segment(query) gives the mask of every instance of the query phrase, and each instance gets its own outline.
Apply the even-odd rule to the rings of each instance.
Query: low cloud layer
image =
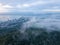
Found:
[[[10,15],[10,16],[0,16],[0,21],[8,21],[8,20],[12,20],[11,22],[13,22],[14,23],[18,21],[18,22],[21,22],[23,20],[24,21],[25,19],[28,19],[28,21],[25,22],[23,22],[23,24],[21,24],[22,25],[21,30],[25,30],[26,28],[29,28],[29,27],[35,27],[35,28],[47,28],[48,30],[59,30],[60,29],[60,15],[59,14],[52,14],[52,15],[41,15],[41,16],[16,16],[16,17]],[[17,18],[17,21],[16,20],[13,22],[13,20],[12,19],[14,19]],[[5,24],[9,24],[10,22]],[[20,23],[16,23],[16,24],[20,24]],[[19,21],[19,20],[21,20],[21,21]],[[21,19],[22,18],[22,20]],[[18,20],[18,19],[20,19]],[[12,26],[13,26],[13,25]]]
[[[29,27],[42,28],[47,28],[49,30],[57,30],[55,29],[59,30],[60,28],[60,17],[59,19],[60,16],[58,15],[50,15],[47,17],[40,17],[36,16],[38,17],[34,16],[36,17],[32,16],[34,17],[28,17],[31,19],[23,24],[23,29],[29,28]],[[26,18],[27,18],[27,17],[26,16]]]

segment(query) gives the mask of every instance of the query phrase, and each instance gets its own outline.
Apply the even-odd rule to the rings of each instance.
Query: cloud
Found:
[[[50,12],[60,12],[60,9],[45,9],[41,11]]]
[[[15,7],[20,8],[26,8],[31,6],[28,4],[19,4]]]
[[[4,16],[0,15],[0,21],[5,21],[10,20],[10,16]]]
[[[12,11],[10,12],[14,11],[17,12],[15,11],[19,11],[26,12],[24,11],[28,12],[28,11],[32,12],[30,11],[34,12],[32,11],[37,12],[41,12],[42,10],[49,11],[55,11],[53,12],[58,11],[59,11],[60,7],[59,8],[60,4],[59,6],[60,2],[59,0],[28,0],[30,1],[26,0],[15,0],[7,1],[9,0],[3,1],[1,0],[0,3],[0,12],[2,13],[3,12],[7,12]],[[14,2],[14,3],[13,4],[13,2]]]
[[[0,13],[10,12],[8,11],[11,10],[13,7],[7,4],[6,5],[1,3],[0,4]]]
[[[34,6],[40,5],[44,5],[48,3],[48,0],[47,2],[45,1],[35,1],[37,2],[28,3],[18,4],[17,6],[18,8],[22,8],[29,7],[27,8]]]
[[[25,22],[23,26],[24,30],[27,28],[31,27],[42,28],[47,28],[48,30],[51,29],[53,30],[60,29],[60,18],[59,20],[60,15],[56,15],[52,14],[54,15],[48,15],[48,17],[46,17],[46,15],[42,17],[35,16],[31,17],[29,17],[30,20],[26,22]],[[26,16],[26,18],[27,18],[27,17]]]
[[[2,7],[0,7],[0,13],[7,12],[8,12],[8,10]]]
[[[12,6],[8,5],[5,5],[1,7],[5,8],[14,8]]]
[[[18,7],[18,11],[20,11],[25,12],[23,11],[29,12],[27,11],[34,12],[32,11],[37,12],[39,11],[40,13],[42,10],[46,11],[44,10],[48,11],[49,10],[53,12],[54,11],[55,12],[60,10],[58,9],[60,9],[58,5],[60,3],[58,1],[50,0],[34,0],[36,1],[29,0],[33,2],[28,2],[30,3],[26,2],[28,3],[17,4],[16,7],[17,9]]]
[[[44,5],[48,3],[48,2],[51,3],[48,1],[37,1],[30,4],[33,6],[40,5]]]

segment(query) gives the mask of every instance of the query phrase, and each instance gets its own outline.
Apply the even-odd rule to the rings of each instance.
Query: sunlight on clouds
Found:
[[[7,12],[8,12],[8,10],[2,7],[0,7],[0,13]]]
[[[7,8],[13,8],[13,7],[9,5],[5,5],[2,7]]]
[[[1,3],[0,4],[0,13],[10,12],[9,11],[9,9],[13,8],[13,7],[9,5],[5,5]]]
[[[3,7],[3,4],[0,3],[0,13],[6,12],[8,10]]]
[[[26,8],[31,6],[28,4],[19,4],[15,7],[20,8]]]
[[[24,7],[29,7],[31,5],[27,4],[23,4]]]

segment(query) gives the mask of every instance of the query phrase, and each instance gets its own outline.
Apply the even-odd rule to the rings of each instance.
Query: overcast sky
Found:
[[[37,12],[46,11],[44,12],[49,11],[56,12],[60,12],[60,0],[0,0],[0,13],[11,12]]]

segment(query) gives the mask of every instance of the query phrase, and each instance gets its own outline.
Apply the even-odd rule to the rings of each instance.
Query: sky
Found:
[[[0,13],[13,12],[60,12],[60,0],[0,0]]]
[[[3,21],[3,22],[6,21],[14,19],[21,18],[19,17],[23,15],[5,15],[6,12],[8,14],[12,13],[16,14],[18,12],[19,13],[24,12],[33,12],[33,14],[37,13],[41,13],[42,11],[42,13],[47,12],[59,12],[59,14],[54,14],[46,16],[46,13],[45,15],[41,15],[37,17],[32,17],[34,16],[30,17],[30,21],[26,22],[23,27],[29,26],[28,27],[32,25],[35,26],[40,27],[40,26],[44,27],[48,27],[49,29],[50,26],[54,27],[52,26],[59,28],[60,30],[60,0],[0,0],[0,22]],[[30,13],[28,13],[28,16],[30,16]],[[4,15],[1,15],[1,13],[4,14]],[[22,13],[24,14],[26,13]],[[9,13],[9,12],[10,12],[11,13]],[[25,15],[25,16],[26,16],[27,15]],[[42,16],[42,17],[41,18],[41,16]],[[51,29],[51,28],[50,27],[50,29]]]

